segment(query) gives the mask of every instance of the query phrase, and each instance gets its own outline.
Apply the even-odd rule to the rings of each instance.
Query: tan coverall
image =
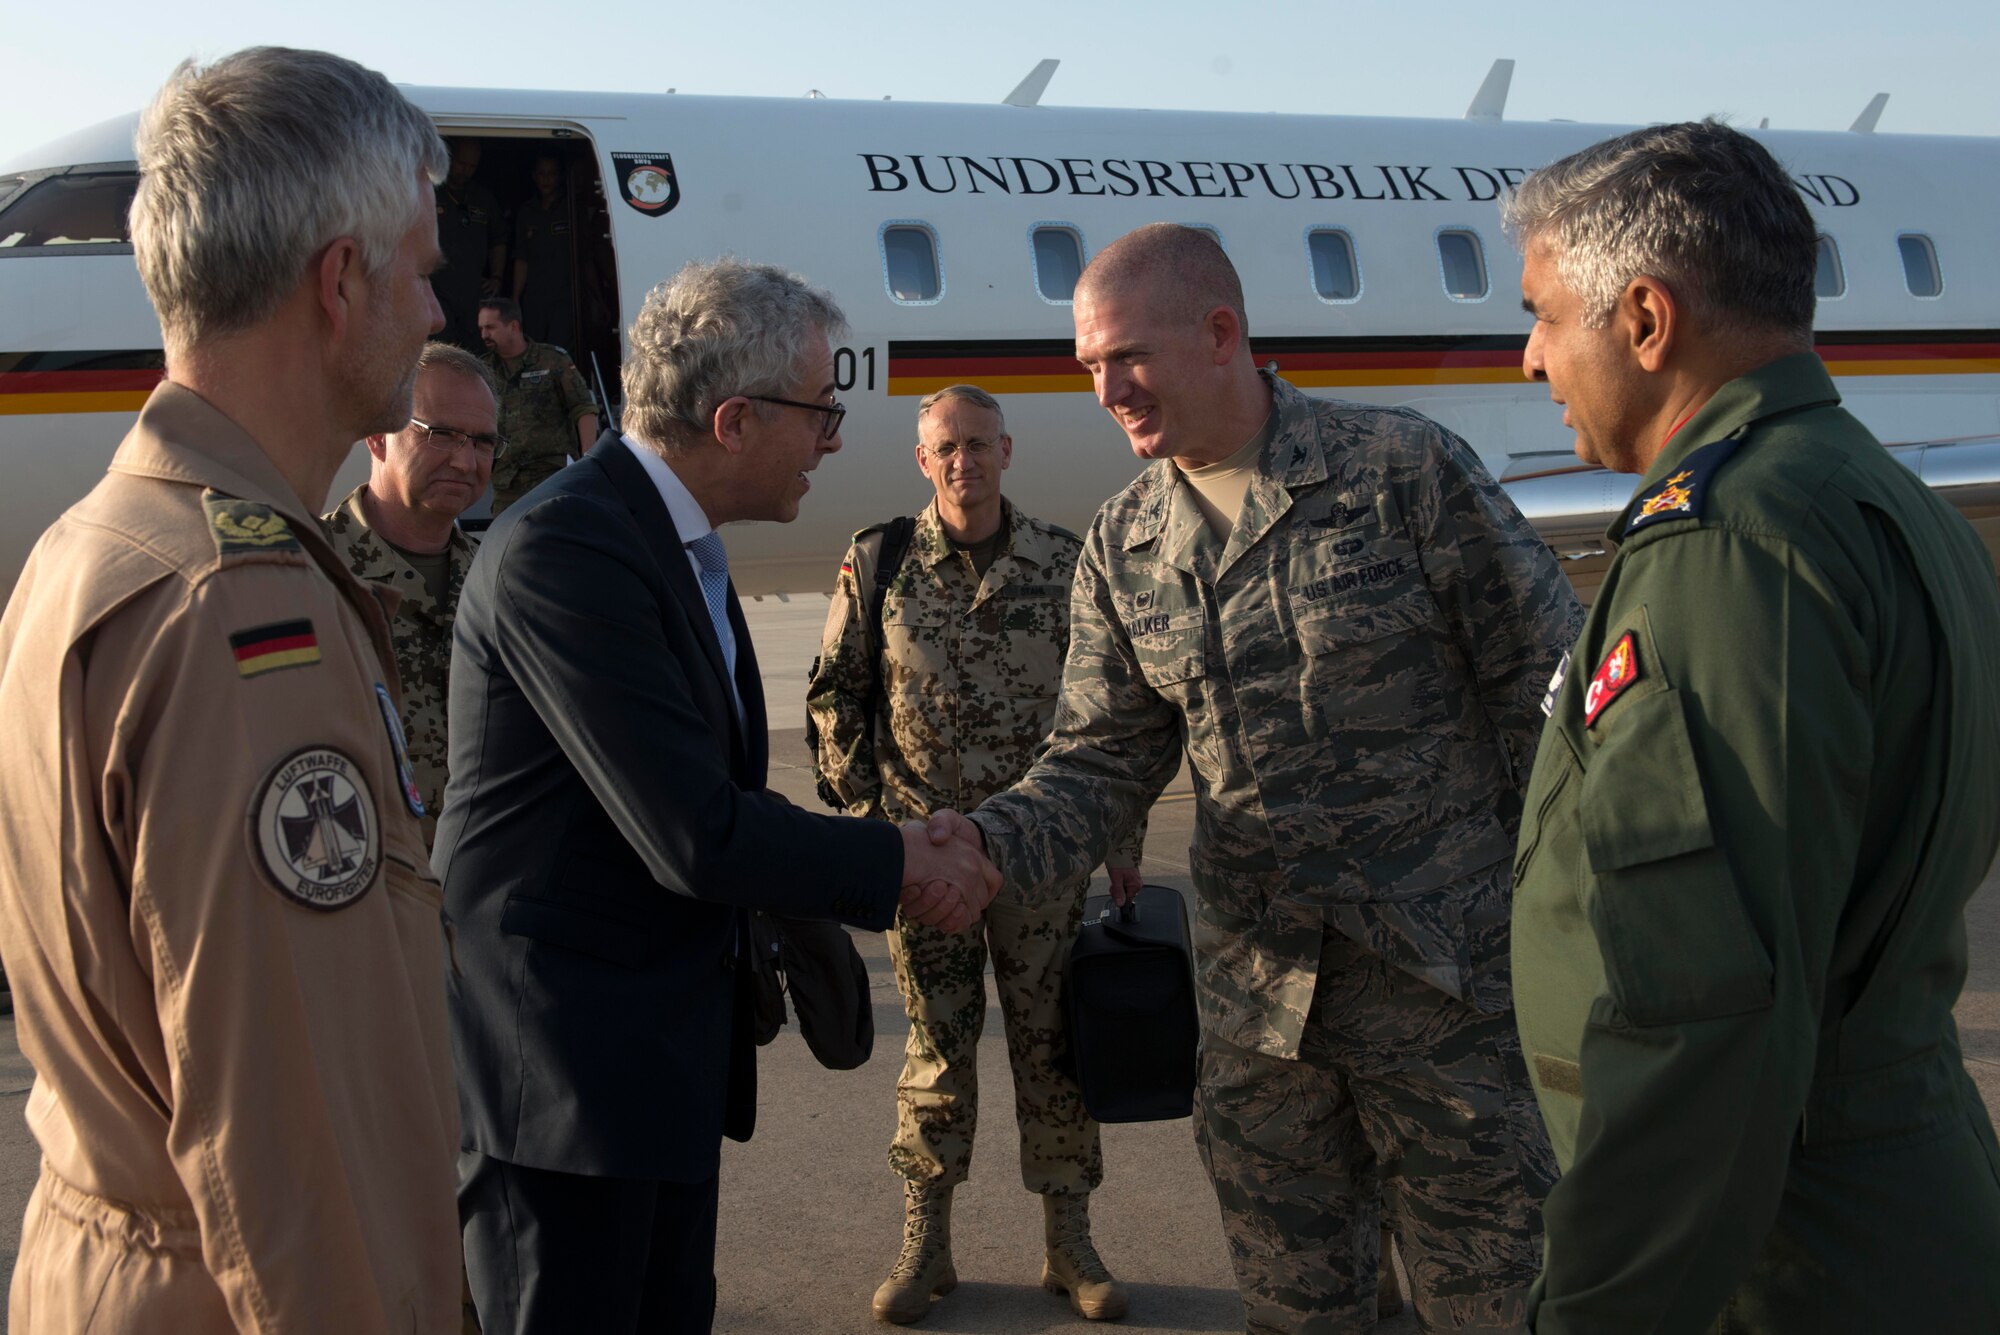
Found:
[[[0,945],[15,994],[21,1047],[38,1072],[26,1113],[45,1159],[25,1220],[9,1305],[13,1332],[438,1332],[457,1328],[459,1287],[454,1172],[458,1125],[446,1026],[440,905],[388,728],[397,688],[384,606],[335,558],[315,519],[249,436],[191,391],[167,382],[154,393],[100,484],[41,537],[0,624]]]

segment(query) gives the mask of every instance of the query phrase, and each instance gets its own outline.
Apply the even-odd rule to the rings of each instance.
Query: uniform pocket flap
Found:
[[[1669,688],[1619,701],[1615,758],[1608,746],[1585,772],[1578,818],[1592,870],[1600,874],[1713,847],[1714,842],[1679,691]]]

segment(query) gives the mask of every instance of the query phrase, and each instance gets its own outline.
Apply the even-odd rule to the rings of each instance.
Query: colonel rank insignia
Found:
[[[1586,691],[1584,702],[1586,727],[1593,726],[1599,716],[1617,696],[1640,678],[1640,666],[1633,634],[1627,631],[1597,668]]]
[[[284,551],[299,552],[303,549],[284,518],[269,506],[227,496],[214,489],[203,493],[203,505],[219,556],[227,556],[256,552]]]

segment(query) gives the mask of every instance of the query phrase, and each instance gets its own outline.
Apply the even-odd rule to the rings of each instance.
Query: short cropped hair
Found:
[[[522,313],[520,305],[513,299],[497,295],[482,298],[477,307],[481,310],[493,310],[499,317],[503,323],[521,323]]]
[[[186,343],[245,330],[270,317],[299,283],[313,255],[337,237],[352,236],[371,275],[388,265],[426,198],[416,177],[443,180],[449,155],[432,122],[379,73],[329,53],[260,46],[240,51],[203,68],[189,59],[178,67],[141,118],[137,138],[140,183],[129,214],[138,268],[170,342]]]
[[[1814,314],[1818,231],[1795,186],[1768,150],[1748,136],[1711,117],[1702,121],[1649,127],[1598,143],[1532,173],[1503,205],[1503,225],[1523,251],[1543,240],[1550,245],[1557,275],[1582,301],[1586,328],[1603,328],[1630,281],[1643,275],[1658,278],[1706,322],[1809,340]]]
[[[710,434],[714,410],[735,395],[781,395],[792,388],[808,341],[815,331],[834,341],[847,331],[846,318],[829,294],[778,268],[726,259],[691,262],[648,293],[629,333],[630,352],[621,371],[626,400],[622,423],[634,436],[670,455]]]
[[[474,380],[483,385],[498,403],[499,397],[499,384],[493,372],[481,358],[457,345],[436,340],[432,340],[425,343],[418,356],[417,366],[419,374],[433,368],[453,372]]]
[[[1001,434],[1006,434],[1004,413],[998,400],[985,390],[971,384],[953,384],[921,398],[918,408],[917,418],[920,423],[932,408],[943,402],[957,399],[987,410],[993,414]]]
[[[1155,223],[1129,232],[1098,252],[1082,272],[1076,287],[1076,297],[1099,293],[1150,296],[1160,314],[1177,321],[1198,321],[1220,305],[1233,310],[1244,333],[1249,332],[1246,305],[1239,275],[1218,241],[1206,230],[1169,223]]]

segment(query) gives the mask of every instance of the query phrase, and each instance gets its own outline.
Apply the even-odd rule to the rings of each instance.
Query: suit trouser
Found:
[[[1023,1183],[1041,1195],[1091,1192],[1104,1176],[1098,1128],[1083,1108],[1081,1090],[1068,1070],[1069,1039],[1060,997],[1064,963],[1078,930],[1087,880],[1030,906],[1011,887],[1001,889],[978,924],[951,934],[898,917],[888,936],[896,977],[911,1023],[897,1099],[899,1124],[888,1156],[892,1169],[910,1181],[954,1187],[968,1177],[978,1112],[977,1048],[986,1013],[985,968],[990,950],[1014,1084]]]
[[[460,1155],[459,1204],[468,1274],[483,1335],[639,1335],[699,1335],[711,1329],[715,1306],[714,1259],[719,1180],[693,1184],[578,1175],[520,1166],[469,1150]]]
[[[1540,1203],[1553,1181],[1554,1165],[1529,1086],[1511,1010],[1488,1015],[1394,967],[1329,927],[1324,932],[1314,996],[1297,1061],[1265,1056],[1203,1032],[1197,1095],[1196,1140],[1216,1192],[1250,1332],[1341,1332],[1374,1328],[1379,1213],[1386,1210],[1411,1277],[1411,1297],[1424,1330],[1518,1331],[1541,1257]]]

